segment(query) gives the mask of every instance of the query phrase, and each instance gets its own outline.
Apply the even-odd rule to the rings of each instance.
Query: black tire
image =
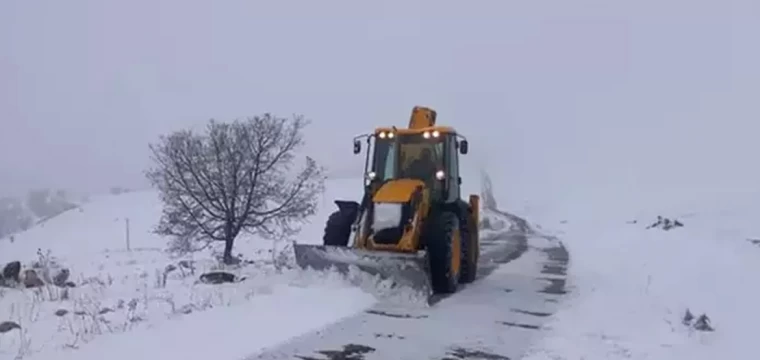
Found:
[[[334,246],[339,246],[346,247],[348,244],[351,232],[351,225],[353,221],[346,213],[339,211],[335,211],[329,216],[324,230],[323,241],[323,245]]]
[[[443,212],[431,219],[426,236],[426,240],[430,271],[432,289],[434,293],[452,293],[456,292],[459,282],[459,273],[455,273],[452,264],[453,246],[454,238],[459,229],[459,220],[455,213],[449,212]]]
[[[466,220],[466,221],[460,223],[460,234],[462,245],[462,262],[460,266],[461,269],[459,282],[465,284],[474,282],[477,276],[478,258],[478,239],[473,237],[470,231],[469,216],[469,211],[464,215]]]

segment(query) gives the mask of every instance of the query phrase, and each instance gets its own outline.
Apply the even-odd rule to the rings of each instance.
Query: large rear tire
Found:
[[[465,214],[467,221],[462,222],[459,228],[462,241],[462,257],[460,283],[466,284],[475,281],[477,275],[478,259],[478,248],[479,244],[475,234],[472,234],[470,230],[470,223],[472,220],[467,212],[467,214]]]
[[[455,293],[458,287],[462,261],[461,252],[462,244],[459,229],[459,218],[452,212],[443,212],[431,219],[426,236],[426,240],[430,271],[432,289],[434,293]]]
[[[327,220],[323,237],[323,245],[332,246],[337,246],[346,247],[348,244],[351,232],[351,225],[353,221],[346,213],[338,210],[332,213]]]

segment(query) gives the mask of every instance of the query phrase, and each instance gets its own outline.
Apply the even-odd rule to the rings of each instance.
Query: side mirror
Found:
[[[468,152],[468,141],[466,140],[461,140],[459,144],[460,145],[459,148],[461,154],[467,154]]]
[[[361,151],[361,144],[359,140],[354,140],[353,147],[353,153],[355,154],[359,154]]]

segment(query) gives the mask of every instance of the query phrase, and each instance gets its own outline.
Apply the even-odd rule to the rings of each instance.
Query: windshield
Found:
[[[443,137],[431,139],[426,139],[419,134],[400,136],[396,139],[384,139],[376,138],[375,151],[373,170],[376,174],[376,179],[382,181],[397,178],[413,178],[429,182],[435,178],[435,172],[443,169]]]

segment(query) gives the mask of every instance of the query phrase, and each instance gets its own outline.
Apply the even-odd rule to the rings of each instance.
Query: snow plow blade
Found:
[[[369,274],[392,280],[396,285],[409,287],[415,290],[430,294],[432,290],[428,271],[427,258],[424,254],[412,254],[381,251],[371,251],[347,247],[316,245],[295,244],[294,249],[297,265],[304,269],[327,270],[333,267],[340,273],[347,274],[352,266]]]

